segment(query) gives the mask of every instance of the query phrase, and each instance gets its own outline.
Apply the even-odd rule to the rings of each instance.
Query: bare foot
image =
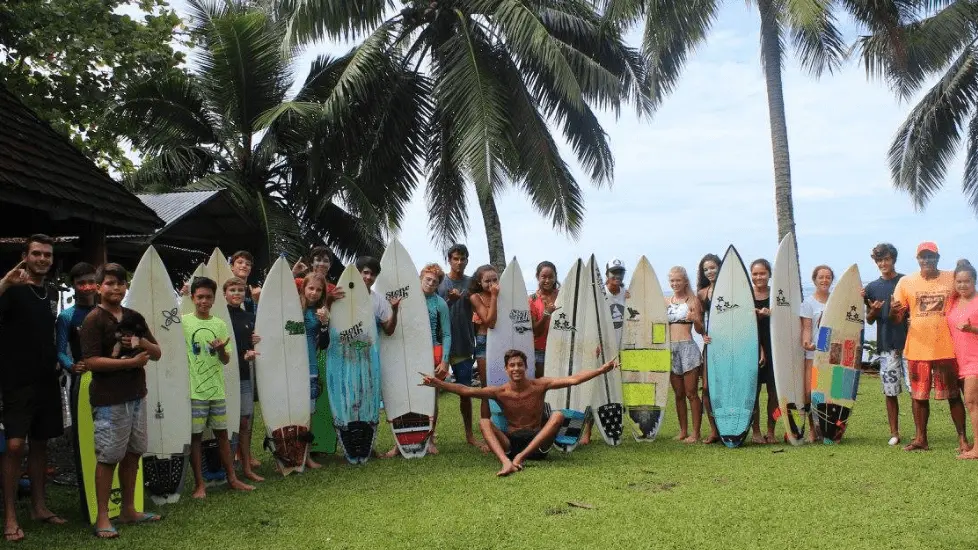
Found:
[[[53,525],[62,525],[68,522],[56,514],[55,514],[45,507],[43,508],[36,509],[31,513],[31,518],[36,521]]]
[[[235,490],[242,491],[251,491],[256,490],[254,486],[246,484],[239,480],[235,479],[233,480],[229,480],[228,484],[230,488]]]
[[[257,468],[261,466],[261,462],[259,460],[252,457],[249,462],[250,462],[251,469],[252,468]]]
[[[963,440],[959,440],[959,453],[964,453],[972,450],[973,446],[965,439],[961,439]]]
[[[765,443],[769,444],[773,444],[777,442],[775,434],[772,432],[769,433],[764,436]]]
[[[765,439],[764,438],[760,433],[761,432],[757,432],[752,434],[752,438],[751,439],[753,444],[762,444],[766,443]]]
[[[490,450],[487,444],[482,441],[476,441],[474,437],[470,437],[466,439],[468,444],[477,448],[484,454],[488,454]]]
[[[192,498],[199,499],[204,499],[206,496],[206,489],[204,485],[199,485],[201,486],[197,486],[192,494]]]
[[[688,433],[680,432],[678,435],[673,438],[673,440],[678,441],[683,441],[687,439],[688,439]]]
[[[590,443],[590,439],[591,439],[590,433],[586,433],[580,438],[579,443],[579,445],[587,445]]]
[[[680,441],[687,444],[697,443],[699,439],[698,437],[693,436],[689,436],[685,438]]]
[[[978,451],[974,450],[959,453],[956,458],[960,460],[978,460]]]
[[[311,458],[307,458],[305,466],[310,469],[318,469],[322,467],[322,465]]]
[[[915,440],[903,448],[904,451],[926,451],[930,450],[928,445],[926,442],[920,443]]]
[[[395,446],[387,452],[382,454],[378,453],[377,456],[382,459],[392,458],[398,455],[398,448]]]
[[[510,474],[518,472],[519,470],[512,462],[508,462],[503,465],[501,470],[495,474],[499,477],[507,476]]]
[[[436,455],[440,453],[439,452],[433,440],[431,440],[428,444],[427,449],[427,453],[432,455]]]
[[[711,434],[701,441],[705,444],[711,444],[716,443],[720,441],[718,434]]]
[[[249,468],[243,471],[243,475],[249,480],[257,482],[261,482],[265,480],[263,477],[255,473]]]

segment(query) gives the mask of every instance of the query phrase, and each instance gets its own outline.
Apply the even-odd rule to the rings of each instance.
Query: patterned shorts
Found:
[[[692,340],[673,342],[670,344],[672,355],[671,372],[677,376],[681,376],[694,370],[702,364],[702,357],[698,345]]]
[[[226,399],[210,400],[203,400],[191,399],[192,419],[192,434],[199,434],[203,432],[205,427],[209,427],[213,430],[227,430]]]
[[[140,456],[146,452],[148,443],[145,397],[120,404],[94,407],[92,411],[94,424],[94,438],[96,457],[97,461],[104,464],[118,464],[128,452]]]
[[[894,350],[882,353],[880,357],[880,369],[879,373],[883,394],[888,397],[894,397],[900,395],[903,386],[906,385],[909,392],[909,384],[908,361],[903,356],[902,351]]]
[[[908,364],[911,392],[911,397],[916,400],[929,400],[932,386],[934,391],[934,400],[944,400],[958,398],[960,394],[956,361],[952,358],[933,361],[921,361],[909,360]]]

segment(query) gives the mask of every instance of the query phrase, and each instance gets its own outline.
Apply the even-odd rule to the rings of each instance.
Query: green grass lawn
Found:
[[[617,449],[598,441],[567,456],[559,452],[511,477],[498,480],[496,460],[464,445],[455,396],[441,397],[440,455],[417,460],[373,460],[360,468],[332,460],[321,470],[282,479],[273,470],[270,457],[262,451],[264,482],[250,495],[212,488],[205,502],[189,499],[190,484],[179,504],[155,509],[166,516],[161,524],[120,528],[121,539],[97,542],[80,517],[76,492],[62,487],[50,488],[52,509],[72,520],[68,527],[40,526],[25,520],[25,548],[228,548],[678,548],[909,548],[972,547],[977,534],[978,463],[955,460],[956,441],[945,402],[933,404],[930,453],[907,453],[887,446],[888,428],[878,378],[865,376],[851,424],[842,445],[793,448],[786,445],[758,445],[737,449],[672,442],[678,429],[671,400],[668,419],[656,443],[639,444],[630,439]],[[913,433],[908,395],[901,395],[901,421],[904,441]],[[377,446],[385,451],[393,443],[389,430],[384,427]],[[20,517],[27,517],[26,499],[19,504]],[[571,507],[568,502],[585,503],[593,508]]]

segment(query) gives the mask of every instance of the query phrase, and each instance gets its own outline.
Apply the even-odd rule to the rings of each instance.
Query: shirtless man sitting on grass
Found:
[[[617,360],[611,360],[597,369],[584,371],[570,377],[528,379],[526,375],[527,359],[525,354],[518,350],[509,350],[504,354],[505,366],[509,381],[505,385],[476,388],[445,382],[433,376],[422,374],[424,385],[441,389],[465,397],[498,400],[508,424],[506,433],[499,429],[487,418],[480,419],[480,429],[487,444],[503,466],[496,476],[504,476],[522,470],[525,459],[541,459],[545,457],[565,419],[560,411],[547,414],[545,407],[545,393],[551,389],[559,389],[578,385],[610,371],[617,366]]]

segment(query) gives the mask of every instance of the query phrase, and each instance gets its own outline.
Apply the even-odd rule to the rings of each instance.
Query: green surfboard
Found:
[[[332,454],[336,452],[337,438],[334,426],[328,397],[328,393],[325,389],[326,373],[326,350],[321,350],[317,355],[319,379],[323,385],[323,390],[316,401],[316,408],[311,419],[311,428],[314,438],[310,448],[311,452]]]

